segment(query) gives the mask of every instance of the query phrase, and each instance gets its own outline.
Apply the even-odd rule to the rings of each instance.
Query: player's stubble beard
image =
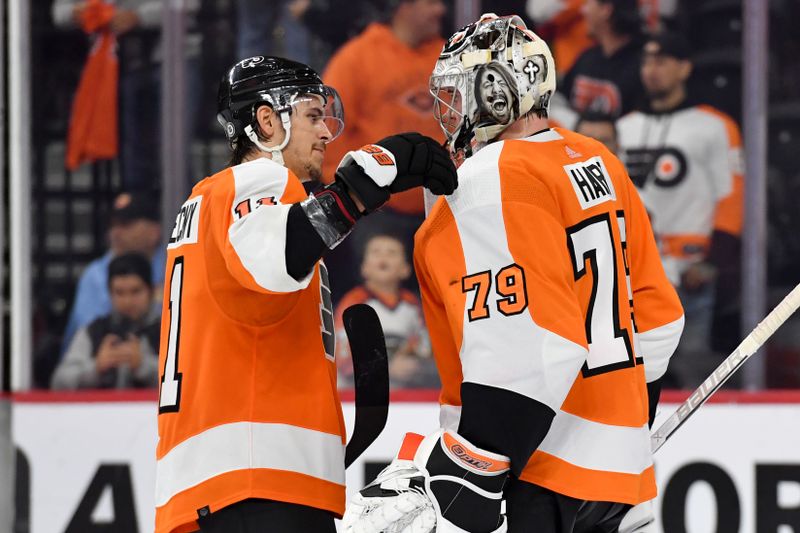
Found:
[[[314,182],[320,182],[322,177],[322,172],[321,167],[317,166],[310,162],[306,165],[305,169],[310,180]]]

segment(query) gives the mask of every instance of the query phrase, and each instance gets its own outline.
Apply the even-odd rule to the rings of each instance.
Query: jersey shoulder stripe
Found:
[[[707,104],[697,106],[697,109],[714,117],[720,120],[724,126],[728,137],[729,142],[733,148],[740,148],[742,144],[741,134],[738,126],[731,116]]]

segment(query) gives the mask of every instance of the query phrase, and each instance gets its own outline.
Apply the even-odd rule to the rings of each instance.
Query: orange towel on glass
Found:
[[[89,0],[89,4],[80,15],[81,28],[88,34],[98,34],[89,53],[74,99],[67,140],[65,163],[68,170],[73,170],[83,163],[103,159],[114,159],[118,153],[118,82],[119,70],[116,52],[116,37],[108,28],[108,24],[113,16],[115,7],[98,0]]]

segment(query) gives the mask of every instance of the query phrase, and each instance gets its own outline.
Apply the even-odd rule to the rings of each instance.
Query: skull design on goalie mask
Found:
[[[445,44],[430,79],[430,90],[435,100],[434,113],[447,138],[447,144],[456,165],[499,136],[505,128],[532,110],[541,110],[546,114],[551,96],[555,89],[555,68],[552,56],[546,43],[526,27],[518,16],[499,17],[493,14],[485,14],[476,22],[455,33]]]

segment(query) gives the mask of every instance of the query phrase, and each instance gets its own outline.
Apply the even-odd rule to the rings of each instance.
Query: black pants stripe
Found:
[[[296,533],[300,532],[335,533],[334,516],[330,512],[306,506],[270,500],[258,499],[249,499],[235,503],[198,520],[201,533]]]

